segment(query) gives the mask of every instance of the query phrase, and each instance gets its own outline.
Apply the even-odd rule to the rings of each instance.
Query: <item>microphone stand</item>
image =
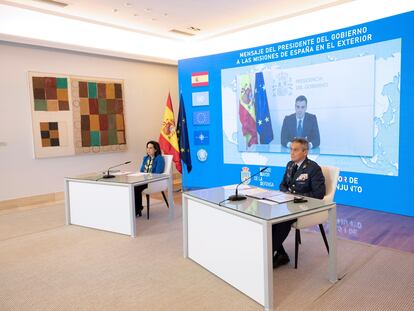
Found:
[[[267,167],[265,167],[258,172],[254,174],[248,178],[247,178],[241,182],[237,185],[235,190],[235,194],[228,197],[228,200],[233,201],[238,201],[245,200],[247,197],[243,195],[239,195],[238,192],[238,187],[242,184],[249,180],[255,176],[261,173],[267,169],[269,168]]]
[[[120,166],[125,165],[131,163],[131,161],[128,161],[123,163],[110,167],[110,168],[109,167],[106,174],[101,177],[105,179],[114,178],[115,176],[110,174],[110,169],[114,168]]]

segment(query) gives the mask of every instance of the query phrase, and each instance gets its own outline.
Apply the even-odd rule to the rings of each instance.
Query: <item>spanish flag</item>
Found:
[[[174,115],[171,97],[169,93],[168,96],[164,113],[162,125],[160,133],[159,142],[161,149],[164,154],[173,155],[173,160],[175,164],[177,171],[182,172],[182,167],[176,131],[176,125],[174,119]]]
[[[203,86],[208,86],[208,72],[198,72],[196,73],[192,73],[191,78],[192,87]]]
[[[240,86],[239,103],[239,117],[242,127],[242,133],[246,140],[247,148],[254,144],[258,144],[257,130],[256,123],[256,115],[253,95],[250,76],[249,74],[244,74],[239,76],[238,77],[238,82]]]

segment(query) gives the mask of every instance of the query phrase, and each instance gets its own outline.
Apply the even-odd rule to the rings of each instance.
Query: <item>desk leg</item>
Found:
[[[184,258],[188,258],[188,200],[186,197],[182,196],[182,209],[183,229],[183,254]]]
[[[131,237],[136,237],[136,226],[135,207],[135,196],[134,185],[130,185],[128,186],[129,190],[129,198],[130,216],[131,235]]]
[[[174,217],[174,209],[173,192],[173,180],[171,175],[167,182],[168,184],[168,195],[169,211],[169,215],[171,221]]]
[[[65,224],[67,225],[71,224],[70,219],[70,207],[69,190],[69,182],[70,181],[66,180],[64,182],[65,201],[65,213],[66,217]]]
[[[337,229],[336,224],[337,226],[336,209],[336,205],[334,205],[334,207],[329,210],[329,232],[328,236],[329,246],[329,280],[334,284],[337,280],[337,254],[336,243]]]
[[[266,221],[263,225],[263,246],[264,246],[263,250],[264,254],[263,253],[264,265],[264,283],[265,281],[264,288],[265,291],[264,296],[264,307],[266,311],[274,310],[273,279],[273,264],[272,259],[273,261],[272,240],[272,224]]]

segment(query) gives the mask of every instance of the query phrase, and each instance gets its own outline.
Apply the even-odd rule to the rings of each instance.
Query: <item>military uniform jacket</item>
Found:
[[[315,162],[307,158],[306,158],[293,176],[292,177],[292,172],[294,168],[295,163],[291,161],[287,164],[285,173],[282,181],[280,185],[280,190],[286,192],[292,192],[290,193],[321,199],[325,196],[326,187],[325,186],[325,179],[322,173],[320,166]]]

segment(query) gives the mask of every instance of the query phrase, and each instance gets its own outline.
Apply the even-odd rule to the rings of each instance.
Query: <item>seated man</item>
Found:
[[[321,199],[324,197],[326,189],[325,186],[325,180],[320,167],[317,163],[307,158],[308,150],[309,148],[308,141],[302,138],[296,138],[291,141],[290,149],[291,161],[287,164],[285,173],[280,186],[280,191]],[[295,219],[281,223],[274,224],[272,228],[273,264],[273,268],[286,264],[290,261],[289,257],[283,247],[283,243],[290,231],[291,225],[297,220]]]

